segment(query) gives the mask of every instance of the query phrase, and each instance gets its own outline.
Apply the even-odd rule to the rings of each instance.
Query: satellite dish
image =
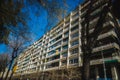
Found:
[[[120,0],[112,0],[112,10],[116,18],[117,17],[119,20],[120,18]]]

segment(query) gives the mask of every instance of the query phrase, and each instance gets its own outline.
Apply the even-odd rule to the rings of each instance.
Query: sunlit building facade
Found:
[[[84,24],[84,19],[86,15],[87,10],[90,3],[90,0],[86,0],[84,3],[79,6],[66,17],[54,27],[44,35],[40,39],[30,46],[22,53],[19,55],[17,63],[18,68],[14,76],[21,76],[38,72],[42,72],[46,71],[62,69],[63,68],[82,67],[82,54],[83,54],[81,46],[81,41],[82,35],[81,31]],[[98,37],[98,42],[92,51],[93,55],[97,55],[93,57],[92,57],[90,62],[91,66],[91,79],[98,78],[104,78],[105,76],[108,78],[115,80],[119,80],[120,78],[120,70],[119,66],[120,53],[120,49],[119,44],[120,46],[119,40],[119,26],[118,21],[117,19],[113,17],[112,13],[109,12],[106,17],[106,20],[103,24],[103,29],[101,33]],[[93,9],[90,14],[92,17],[90,20],[90,26],[89,31],[91,34],[94,30],[94,27],[96,24],[99,18],[100,11],[102,10],[101,6],[105,6],[106,5],[108,0],[94,0]],[[103,4],[98,4],[101,3]]]

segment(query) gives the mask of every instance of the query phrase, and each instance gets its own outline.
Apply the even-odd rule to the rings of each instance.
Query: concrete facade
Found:
[[[19,55],[17,64],[18,66],[18,68],[14,76],[17,75],[19,76],[22,75],[30,74],[43,71],[56,70],[61,69],[64,67],[70,68],[73,67],[82,67],[82,57],[81,40],[82,33],[81,32],[83,26],[84,28],[84,18],[87,10],[90,3],[90,0],[86,0],[82,5],[80,5],[65,18],[57,25],[49,31],[41,38],[33,44],[27,48],[24,52]],[[97,55],[96,56],[92,58],[90,62],[91,66],[91,70],[93,70],[91,77],[91,79],[95,79],[93,78],[100,79],[105,78],[105,76],[111,80],[119,80],[120,78],[120,70],[119,66],[120,55],[119,34],[117,30],[118,28],[119,30],[118,20],[115,18],[113,16],[111,12],[110,11],[107,15],[106,20],[104,23],[102,33],[99,35],[98,40],[98,44],[94,48],[92,52],[93,52],[93,55]],[[97,22],[98,21],[100,12],[103,9],[99,6],[104,6],[106,5],[108,0],[94,0],[94,2],[93,6],[94,10],[90,13],[92,17],[90,21],[90,27],[89,31],[91,34],[94,30],[94,27]],[[103,4],[98,4],[101,3]]]

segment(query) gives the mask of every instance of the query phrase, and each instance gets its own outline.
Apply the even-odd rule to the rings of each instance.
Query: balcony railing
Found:
[[[109,43],[111,44],[104,45],[93,49],[92,53],[93,51],[93,53],[96,52],[103,50],[106,50],[111,48],[115,48],[119,49],[119,45],[116,43]]]
[[[79,14],[76,15],[72,17],[72,21],[73,21],[79,18]]]
[[[82,5],[81,8],[82,9],[89,5],[91,1],[88,1]]]
[[[57,62],[61,59],[59,58],[57,59],[56,59],[46,62],[46,64],[51,63]]]
[[[70,47],[70,50],[78,47],[79,44],[77,44],[75,45]]]
[[[103,28],[104,28],[109,25],[115,26],[113,25],[115,24],[111,21],[107,22],[103,24]],[[89,33],[92,33],[94,30],[94,28],[93,28],[89,30]]]
[[[77,23],[72,24],[71,28],[76,27],[74,26],[79,25],[79,22],[75,22]]]
[[[111,35],[114,35],[112,36],[117,37],[116,33],[113,31],[111,31],[100,35],[99,37],[98,35],[98,40],[101,39],[105,38]]]
[[[120,57],[116,56],[117,57],[111,57],[102,59],[94,60],[90,61],[90,64],[93,65],[99,64],[103,64],[103,60],[105,62],[109,61],[113,62],[112,61],[114,62],[115,59],[116,61],[120,59]]]
[[[75,34],[74,33],[79,31],[79,29],[74,29],[76,30],[71,31],[71,34]]]
[[[59,66],[55,66],[57,67],[51,67],[46,69],[46,71],[49,70],[54,70],[59,69]]]

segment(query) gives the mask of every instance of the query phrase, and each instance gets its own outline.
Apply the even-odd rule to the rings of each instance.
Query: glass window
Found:
[[[75,33],[70,37],[74,38],[79,36],[79,35],[78,31],[77,33]]]
[[[69,64],[79,63],[78,62],[78,58],[73,59],[69,60]]]
[[[48,55],[49,56],[55,53],[54,49],[53,51],[49,52]]]
[[[66,38],[62,41],[64,42],[68,42],[68,38]]]
[[[68,45],[66,45],[62,47],[64,48],[62,49],[67,49],[68,47]]]
[[[77,40],[73,42],[72,41],[71,46],[73,46],[79,44],[78,40]]]
[[[67,32],[63,34],[65,35],[63,36],[68,36],[69,34],[69,32]]]

